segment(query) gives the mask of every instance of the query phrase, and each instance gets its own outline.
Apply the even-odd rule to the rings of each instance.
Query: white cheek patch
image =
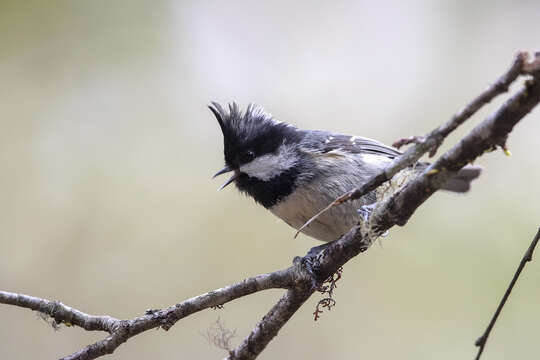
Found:
[[[240,172],[247,174],[248,176],[257,178],[264,181],[269,180],[279,175],[294,166],[298,160],[297,156],[292,148],[284,145],[282,145],[277,153],[273,154],[267,154],[256,158],[250,162],[239,167]]]

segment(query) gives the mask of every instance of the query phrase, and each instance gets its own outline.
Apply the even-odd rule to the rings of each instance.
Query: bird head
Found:
[[[224,140],[224,149],[225,167],[216,173],[213,177],[230,172],[235,172],[221,188],[221,189],[242,177],[246,180],[267,182],[279,176],[296,165],[298,158],[296,151],[297,145],[302,136],[296,127],[276,120],[260,106],[250,104],[244,113],[236,103],[229,104],[227,112],[220,104],[213,102],[209,107],[216,118],[222,131]]]

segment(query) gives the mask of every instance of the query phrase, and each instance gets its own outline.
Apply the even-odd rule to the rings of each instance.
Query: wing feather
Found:
[[[322,152],[325,153],[338,150],[358,154],[372,154],[384,156],[392,159],[402,154],[401,152],[394,148],[368,138],[357,136],[353,136],[338,134],[330,134],[323,139]]]

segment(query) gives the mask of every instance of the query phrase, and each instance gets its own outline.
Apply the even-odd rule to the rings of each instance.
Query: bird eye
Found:
[[[243,163],[247,163],[254,159],[255,158],[255,154],[252,150],[248,150],[244,152],[243,152],[240,157],[240,161]]]

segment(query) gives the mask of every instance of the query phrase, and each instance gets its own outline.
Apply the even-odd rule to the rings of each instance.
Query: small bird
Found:
[[[321,130],[304,130],[275,119],[260,106],[252,104],[243,112],[236,103],[229,104],[227,112],[220,104],[213,102],[209,107],[218,121],[224,137],[224,149],[225,167],[216,173],[214,177],[230,172],[234,174],[221,186],[220,190],[234,182],[239,190],[248,195],[292,227],[298,230],[312,217],[341,195],[365,183],[373,174],[383,169],[395,158],[402,153],[396,149],[365,137],[347,135]],[[308,236],[326,242],[336,240],[360,222],[366,220],[370,210],[380,201],[404,184],[408,179],[424,170],[430,164],[418,163],[399,173],[389,182],[359,199],[336,206],[323,213],[301,231]],[[443,185],[442,189],[460,193],[468,192],[471,181],[480,175],[481,168],[474,166],[466,166]]]

